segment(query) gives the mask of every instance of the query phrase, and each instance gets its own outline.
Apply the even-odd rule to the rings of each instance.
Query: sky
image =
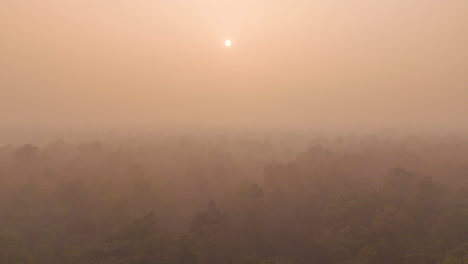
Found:
[[[112,127],[152,126],[221,127],[246,127],[299,128],[332,127],[339,128],[423,127],[459,129],[468,127],[463,121],[468,111],[468,1],[460,0],[244,0],[231,1],[222,0],[0,0],[0,119],[5,127],[71,127],[75,126]],[[223,43],[228,39],[233,42],[228,49]]]

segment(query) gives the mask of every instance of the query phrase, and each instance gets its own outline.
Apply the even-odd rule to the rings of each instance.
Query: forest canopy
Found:
[[[113,139],[82,143],[58,141],[43,145],[3,145],[0,149],[0,263],[17,264],[115,264],[177,263],[184,264],[343,264],[385,264],[416,263],[455,264],[468,263],[468,140],[460,137],[433,138],[418,136],[401,137],[367,136],[318,137],[305,140],[294,140],[290,137],[270,137],[259,135],[221,136],[186,135],[156,136],[152,138]]]

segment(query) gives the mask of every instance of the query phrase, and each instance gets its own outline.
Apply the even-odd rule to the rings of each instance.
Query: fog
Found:
[[[128,129],[136,126],[156,128],[165,127],[201,128],[298,129],[310,128],[365,129],[397,128],[458,130],[468,128],[460,119],[468,110],[468,3],[459,0],[407,1],[323,1],[180,1],[106,1],[3,0],[0,4],[0,117],[3,126],[11,128],[58,129],[71,128]],[[227,49],[223,44],[229,37],[234,45]]]
[[[59,0],[0,0],[0,264],[468,264],[468,38],[468,0]]]

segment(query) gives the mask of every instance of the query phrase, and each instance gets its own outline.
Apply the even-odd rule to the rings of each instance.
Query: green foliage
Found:
[[[186,233],[183,233],[180,239],[179,246],[180,264],[197,264],[198,262],[198,247],[193,237],[190,233],[184,232]]]
[[[139,144],[134,142],[74,144],[58,142],[40,148],[33,145],[0,147],[0,263],[11,264],[230,264],[234,263],[245,264],[453,264],[468,263],[468,190],[466,186],[466,149],[434,144],[411,145],[414,151],[407,151],[407,144],[378,142],[374,139],[350,137],[348,145],[343,138],[335,145],[325,140],[316,140],[313,147],[299,146],[307,151],[295,157],[276,159],[272,153],[275,149],[271,144],[242,137],[229,142],[226,138],[195,139],[185,136],[179,139],[168,137]]]
[[[454,250],[451,251],[444,259],[437,263],[440,264],[467,264],[468,262],[468,243],[465,243],[459,247]]]
[[[129,264],[162,263],[169,263],[170,255],[170,241],[164,239],[164,237],[160,234],[156,228],[157,223],[153,211],[144,216],[135,220],[118,231],[109,235],[106,239],[84,254],[84,261],[88,263],[112,263]]]
[[[191,231],[194,235],[203,240],[208,240],[217,235],[225,231],[226,227],[226,218],[217,208],[216,204],[214,200],[210,200],[207,210],[196,214],[191,223]]]
[[[199,246],[199,255],[200,263],[228,263],[229,256],[228,252],[228,235],[227,220],[225,215],[219,211],[214,200],[210,200],[207,210],[196,214],[191,223],[191,233],[193,233],[195,240]]]
[[[26,242],[22,237],[16,234],[9,232],[5,232],[7,233],[0,234],[0,263],[17,264],[32,264],[33,260],[32,256],[28,250]]]

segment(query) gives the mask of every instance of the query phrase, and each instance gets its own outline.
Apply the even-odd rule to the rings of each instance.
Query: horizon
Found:
[[[468,24],[466,20],[468,5],[465,1],[325,1],[168,1],[37,1],[33,0],[15,1],[7,0],[0,3],[1,32],[0,53],[0,118],[4,126],[38,128],[97,127],[102,130],[116,128],[124,130],[134,127],[146,127],[243,128],[326,129],[330,127],[346,130],[356,130],[407,127],[411,129],[465,131],[468,125],[458,120],[468,111]],[[228,48],[224,46],[225,39],[231,39],[233,45]]]

